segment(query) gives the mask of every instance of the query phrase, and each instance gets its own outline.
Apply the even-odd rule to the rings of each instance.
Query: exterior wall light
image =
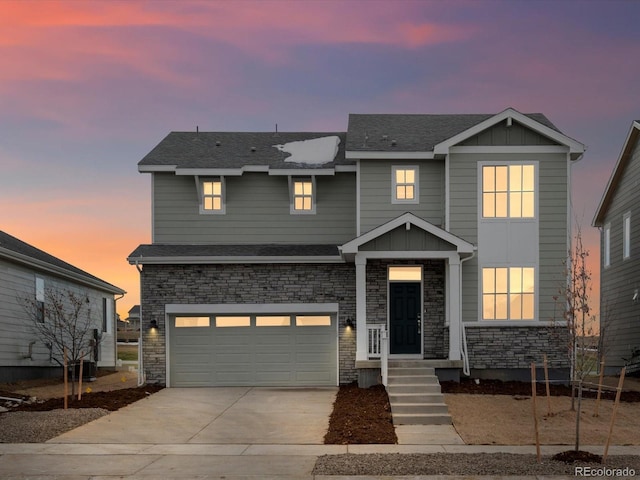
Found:
[[[154,319],[155,320],[151,320],[149,327],[150,330],[154,330],[158,329],[158,324],[156,320]]]
[[[355,325],[353,319],[350,317],[349,316],[346,320],[345,325],[346,323],[346,327],[353,329],[355,328]]]

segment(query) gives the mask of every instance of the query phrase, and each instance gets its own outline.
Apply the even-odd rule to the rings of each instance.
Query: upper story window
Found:
[[[531,267],[505,267],[503,268],[482,268],[482,308],[484,320],[535,320],[535,269]]]
[[[305,178],[293,178],[291,181],[291,207],[290,209],[292,214],[315,214],[316,203],[315,198],[315,177],[307,177]]]
[[[217,178],[219,179],[207,180],[202,181],[201,189],[202,195],[201,208],[201,212],[204,213],[221,214],[225,213],[224,190],[224,178]]]
[[[623,259],[627,259],[630,257],[631,249],[631,214],[632,213],[628,212],[623,215]]]
[[[392,203],[410,203],[415,204],[419,203],[418,166],[392,166]]]
[[[535,218],[535,166],[529,164],[519,165],[494,165],[482,167],[482,214],[484,218]]]
[[[45,294],[44,279],[37,277],[35,279],[35,289],[36,311],[36,319],[38,323],[45,323]]]
[[[605,224],[603,232],[603,265],[606,267],[610,266],[610,246],[611,228],[611,224]]]

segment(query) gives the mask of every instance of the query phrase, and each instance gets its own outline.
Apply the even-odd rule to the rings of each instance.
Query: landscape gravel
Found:
[[[0,414],[0,443],[41,443],[110,413],[109,411],[101,408],[84,408],[80,409],[60,409],[38,412],[8,412]]]
[[[576,466],[589,467],[595,470],[604,469],[611,469],[599,477],[612,478],[638,478],[634,475],[640,475],[640,456],[610,456],[605,465],[595,463],[587,464],[568,464],[552,460],[548,457],[543,457],[542,462],[538,463],[535,455],[509,454],[505,453],[487,454],[458,454],[436,453],[434,454],[357,454],[327,455],[318,458],[312,473],[316,475],[366,475],[375,476],[448,475],[491,475],[514,476],[549,475],[563,475],[572,476],[576,474]],[[630,476],[614,474],[619,472],[612,469],[625,469],[634,471]]]

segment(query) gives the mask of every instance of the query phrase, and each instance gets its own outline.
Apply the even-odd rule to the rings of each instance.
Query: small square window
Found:
[[[418,180],[418,166],[394,166],[392,169],[392,203],[410,203],[415,204],[419,203]]]

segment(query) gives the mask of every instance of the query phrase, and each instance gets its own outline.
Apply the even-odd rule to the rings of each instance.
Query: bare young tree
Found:
[[[554,297],[556,301],[562,302],[563,306],[562,310],[567,329],[568,345],[567,349],[570,366],[570,379],[572,387],[571,410],[576,410],[575,401],[577,393],[576,435],[575,450],[579,450],[580,432],[580,413],[583,385],[588,375],[592,373],[597,366],[598,359],[596,355],[590,355],[589,350],[590,345],[588,337],[592,336],[594,332],[595,319],[590,306],[590,302],[592,290],[592,277],[587,265],[589,252],[583,245],[581,228],[577,224],[575,233],[565,265],[567,280],[566,284],[561,287],[558,296]]]
[[[95,352],[101,339],[99,320],[94,317],[95,313],[89,298],[85,293],[78,293],[69,289],[46,288],[44,292],[44,302],[29,298],[23,298],[19,299],[25,310],[31,319],[34,332],[52,351],[52,358],[62,366],[65,350],[71,367],[72,381],[72,395],[75,395],[76,366],[83,359]]]

